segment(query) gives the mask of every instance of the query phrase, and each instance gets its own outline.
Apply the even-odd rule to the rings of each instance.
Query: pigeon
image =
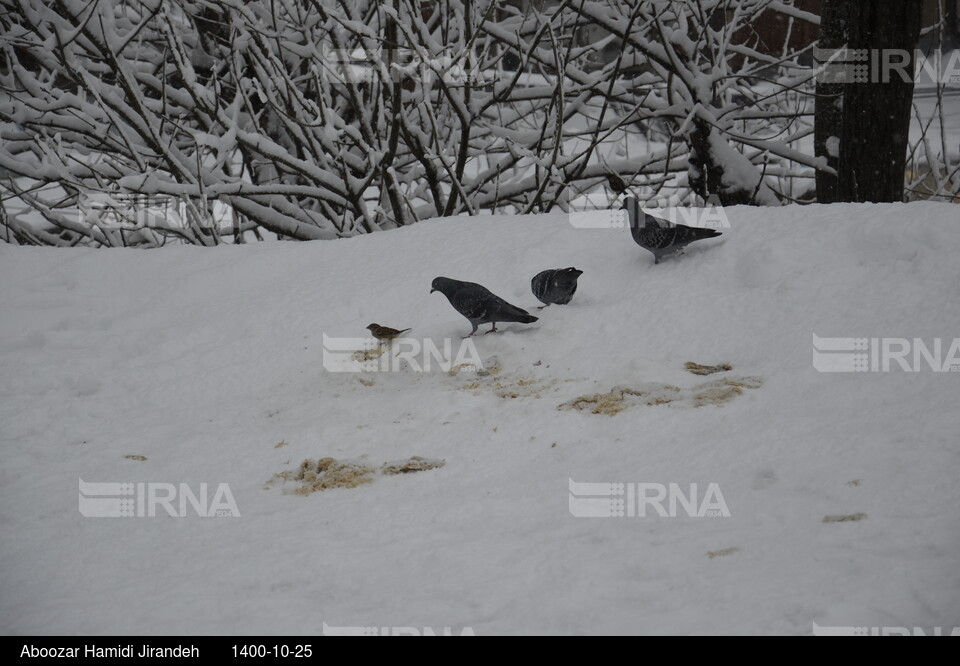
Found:
[[[481,324],[491,323],[492,327],[487,333],[496,331],[496,322],[507,322],[532,323],[538,321],[538,318],[500,298],[479,284],[460,281],[444,277],[438,277],[433,280],[430,293],[438,291],[445,295],[452,306],[471,322],[473,329],[467,337],[474,335]]]
[[[540,272],[531,280],[531,288],[533,293],[544,305],[539,308],[543,309],[551,304],[565,304],[569,303],[576,291],[578,278],[584,272],[572,267],[562,269],[551,269]]]
[[[710,229],[674,224],[668,221],[648,214],[641,210],[638,200],[632,197],[624,199],[624,208],[629,216],[630,230],[636,243],[654,254],[656,264],[660,263],[661,259],[682,249],[690,243],[698,240],[720,236],[720,232]]]
[[[404,333],[411,330],[410,328],[399,330],[373,323],[366,327],[374,337],[383,342],[389,341],[400,336]]]

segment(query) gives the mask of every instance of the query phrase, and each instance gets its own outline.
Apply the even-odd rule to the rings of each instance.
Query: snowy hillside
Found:
[[[960,483],[960,372],[934,372],[925,362],[914,372],[823,373],[812,366],[812,336],[942,340],[944,359],[960,329],[960,229],[956,205],[919,203],[725,209],[731,228],[656,266],[624,229],[576,229],[564,215],[444,219],[347,240],[141,251],[0,247],[0,623],[2,633],[322,634],[324,627],[470,628],[474,633],[812,633],[813,626],[950,627],[960,625]],[[368,323],[412,329],[409,336],[457,345],[471,327],[429,284],[438,275],[477,282],[541,318],[535,325],[501,324],[501,332],[471,339],[489,372],[329,372],[323,365],[323,338],[365,337]],[[228,485],[240,517],[87,518],[77,510],[79,481]],[[730,517],[572,516],[571,483],[642,483],[719,488]],[[292,479],[302,461],[329,458],[375,469],[367,483],[301,495]],[[529,278],[543,269],[568,266],[585,271],[572,304],[536,311]],[[428,471],[386,476],[379,466],[416,456],[446,463]],[[685,362],[732,367],[704,377],[686,371]]]

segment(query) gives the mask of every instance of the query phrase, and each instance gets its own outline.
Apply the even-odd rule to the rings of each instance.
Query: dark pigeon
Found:
[[[712,229],[693,227],[672,223],[666,220],[648,214],[641,210],[638,199],[629,197],[624,200],[624,208],[629,216],[630,228],[631,233],[636,243],[654,254],[656,264],[660,263],[661,259],[681,250],[690,243],[700,240],[720,236],[721,233]]]
[[[531,289],[536,298],[545,304],[541,308],[554,304],[568,304],[577,290],[577,279],[584,272],[572,267],[562,269],[551,269],[540,272],[531,280]]]
[[[496,323],[503,322],[535,323],[538,318],[500,298],[479,284],[442,277],[436,277],[432,283],[431,293],[438,291],[445,295],[452,306],[470,321],[473,327],[470,336],[476,333],[479,325],[489,323],[493,325],[488,333],[496,330]]]

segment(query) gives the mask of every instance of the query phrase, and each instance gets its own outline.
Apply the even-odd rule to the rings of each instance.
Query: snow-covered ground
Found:
[[[918,203],[726,209],[730,229],[657,266],[623,229],[577,229],[562,215],[438,220],[349,240],[142,251],[0,247],[0,630],[4,633],[265,633],[318,635],[325,625],[465,629],[477,633],[808,633],[819,626],[952,627],[960,625],[960,371],[820,373],[812,365],[812,337],[943,338],[943,356],[960,330],[960,229],[956,205]],[[472,339],[492,373],[330,372],[323,365],[322,336],[362,337],[369,322],[412,328],[411,337],[458,344],[471,327],[429,284],[438,275],[480,282],[520,307],[535,307],[528,281],[541,269],[569,266],[585,271],[572,304],[544,309],[535,325],[501,325],[502,332]],[[78,511],[78,480],[93,482],[227,484],[241,517],[88,518]],[[569,481],[629,483],[718,485],[730,517],[574,517]],[[272,477],[309,459],[328,457],[376,466],[412,456],[446,460],[445,467],[302,496]],[[617,386],[688,396],[707,382],[729,379],[759,387],[725,391],[722,407],[685,399],[652,406],[627,392],[626,409],[610,416],[557,406]],[[702,378],[684,371],[686,361],[731,364],[732,370]],[[858,516],[862,519],[824,523],[825,516]]]

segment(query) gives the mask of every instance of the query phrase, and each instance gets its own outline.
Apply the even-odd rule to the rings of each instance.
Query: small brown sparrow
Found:
[[[381,341],[388,341],[398,337],[412,328],[410,328],[399,330],[372,323],[366,327],[374,337]]]

